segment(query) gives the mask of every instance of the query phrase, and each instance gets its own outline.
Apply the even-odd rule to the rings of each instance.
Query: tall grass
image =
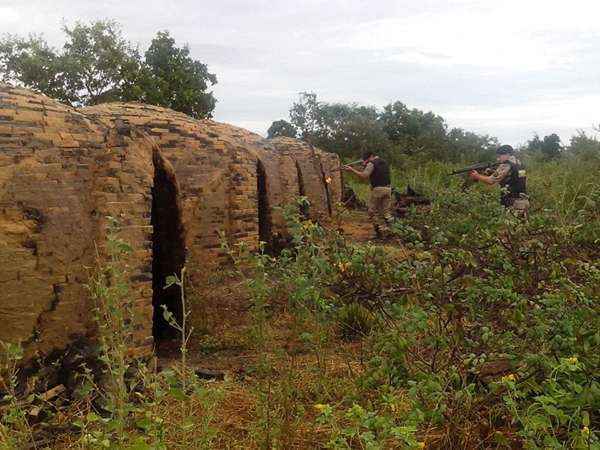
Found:
[[[532,212],[543,210],[561,220],[563,224],[569,223],[581,209],[589,205],[593,195],[600,190],[600,161],[574,158],[564,158],[556,161],[547,161],[531,160],[526,162],[528,191],[531,200]],[[463,180],[462,176],[451,176],[450,171],[470,164],[448,164],[434,161],[422,162],[406,159],[400,167],[392,167],[392,185],[403,191],[410,186],[418,192],[433,199],[459,190]],[[362,183],[354,176],[346,174],[344,179],[362,200],[367,200],[369,193],[368,183]],[[481,185],[473,186],[472,190],[482,190],[499,189]]]

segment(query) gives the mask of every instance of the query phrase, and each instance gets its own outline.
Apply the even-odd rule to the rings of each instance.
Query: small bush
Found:
[[[352,340],[368,335],[375,323],[373,313],[363,306],[357,303],[352,303],[343,306],[337,310],[335,320],[336,318],[338,332],[341,337],[346,340]]]

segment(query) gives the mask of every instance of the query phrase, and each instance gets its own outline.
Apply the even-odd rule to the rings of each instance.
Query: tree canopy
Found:
[[[286,137],[295,138],[297,135],[297,130],[295,126],[285,120],[278,120],[274,121],[268,130],[267,133],[268,138],[282,137]]]
[[[315,93],[302,92],[290,109],[290,123],[297,131],[298,137],[322,148],[349,157],[353,157],[368,149],[393,159],[403,154],[414,155],[418,157],[452,161],[489,158],[499,144],[497,139],[486,135],[481,135],[458,128],[449,129],[443,117],[433,113],[409,108],[399,101],[388,104],[381,110],[375,107],[349,103],[330,103],[319,101]],[[281,128],[280,120],[272,124],[269,132]]]
[[[216,76],[209,72],[206,65],[191,58],[188,46],[178,47],[167,31],[158,32],[143,57],[138,49],[125,39],[119,25],[113,21],[94,21],[89,24],[77,23],[72,27],[64,25],[63,30],[67,38],[62,48],[58,50],[53,48],[40,36],[21,37],[8,35],[0,39],[0,79],[38,91],[73,106],[96,104],[109,101],[141,101],[178,110],[197,118],[211,117],[217,101],[208,89],[217,82]]]
[[[546,136],[542,139],[536,134],[532,139],[528,141],[526,149],[529,153],[535,155],[536,153],[540,155],[545,159],[555,159],[561,156],[563,149],[560,138],[557,134],[553,133]]]
[[[577,134],[571,137],[569,147],[566,149],[569,154],[580,158],[586,161],[596,160],[596,161],[600,160],[600,142],[596,136],[591,136],[580,130]]]

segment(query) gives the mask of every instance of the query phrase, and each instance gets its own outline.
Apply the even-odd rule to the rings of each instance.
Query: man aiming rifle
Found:
[[[390,168],[386,161],[377,156],[371,151],[366,151],[362,157],[362,161],[364,168],[361,172],[350,165],[343,166],[343,169],[354,174],[362,180],[369,180],[371,187],[371,192],[368,204],[368,213],[377,237],[387,237],[390,233],[389,225],[393,222],[393,217],[391,213],[391,197],[392,191],[391,187]]]
[[[499,185],[501,188],[501,194],[500,201],[503,206],[514,212],[517,216],[526,217],[529,206],[529,202],[526,189],[526,172],[524,167],[514,154],[514,149],[509,145],[503,145],[496,150],[497,158],[497,163],[488,165],[485,167],[477,167],[473,166],[467,169],[469,178],[475,182],[479,181],[489,185]],[[483,169],[494,169],[491,174],[483,174],[479,172]]]
[[[469,175],[470,171],[475,171],[479,173],[487,176],[491,175],[500,163],[496,162],[492,163],[489,162],[485,163],[477,163],[451,172],[450,175],[464,175],[464,181],[460,189],[464,192],[468,190],[476,181],[472,179]]]

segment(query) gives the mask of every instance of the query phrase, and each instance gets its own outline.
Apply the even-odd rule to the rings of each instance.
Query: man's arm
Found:
[[[509,173],[511,168],[510,164],[504,163],[499,165],[492,175],[488,176],[480,174],[476,171],[472,171],[469,173],[469,177],[474,180],[483,182],[489,185],[499,184]]]
[[[365,168],[365,169],[361,171],[357,170],[351,166],[344,166],[344,169],[353,173],[360,178],[364,180],[370,179],[369,178],[372,173],[374,169],[374,167],[373,163],[369,162]]]

